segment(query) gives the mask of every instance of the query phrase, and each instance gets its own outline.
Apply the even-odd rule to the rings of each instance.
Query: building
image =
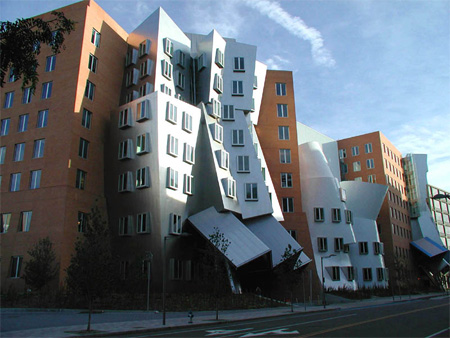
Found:
[[[448,195],[449,197],[450,193],[436,187],[427,184],[427,202],[431,211],[431,215],[436,225],[442,242],[444,246],[448,249],[450,249],[450,201],[448,197],[447,198],[431,199],[438,194]]]

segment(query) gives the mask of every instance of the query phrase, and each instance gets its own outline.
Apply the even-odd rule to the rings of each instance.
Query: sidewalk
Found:
[[[193,324],[188,323],[190,318],[179,313],[166,313],[166,325],[162,325],[162,312],[152,317],[160,317],[147,320],[127,321],[108,323],[97,323],[91,325],[92,332],[87,335],[85,331],[87,323],[80,325],[49,327],[40,329],[22,330],[18,331],[2,332],[1,337],[70,337],[103,336],[108,337],[117,334],[124,334],[134,332],[143,332],[151,330],[158,330],[162,329],[187,327],[217,323],[214,311],[194,312]],[[425,299],[437,297],[445,297],[444,293],[431,293],[424,295],[425,294],[397,297],[393,301],[392,297],[385,297],[375,298],[359,301],[359,300],[342,303],[330,304],[325,307],[321,306],[308,305],[298,304],[294,304],[294,312],[292,312],[290,307],[271,308],[247,310],[232,310],[219,312],[219,322],[225,322],[288,315],[293,314],[308,313],[333,310],[365,307],[421,299]]]

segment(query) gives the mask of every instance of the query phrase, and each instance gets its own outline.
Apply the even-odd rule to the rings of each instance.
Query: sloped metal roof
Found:
[[[435,242],[429,238],[425,237],[418,240],[411,242],[413,246],[421,251],[429,257],[433,257],[448,252],[448,250],[443,246],[442,245]]]

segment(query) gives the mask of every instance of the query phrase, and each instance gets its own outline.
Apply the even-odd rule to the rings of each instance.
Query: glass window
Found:
[[[219,166],[223,169],[229,169],[229,153],[223,150],[220,150],[219,153],[220,154],[219,159],[220,159]]]
[[[239,130],[235,129],[233,130],[232,131],[232,145],[235,146],[243,146],[244,144],[244,130],[240,129]]]
[[[13,159],[13,161],[17,162],[19,161],[23,161],[24,156],[25,144],[26,143],[17,143],[19,144],[15,144]]]
[[[232,95],[237,96],[241,96],[244,94],[243,91],[243,81],[237,80],[233,81],[232,82]]]
[[[372,268],[364,268],[362,269],[363,273],[363,280],[366,281],[372,281]]]
[[[27,130],[29,115],[30,114],[24,114],[19,116],[18,131],[19,132],[23,132]]]
[[[136,172],[136,188],[142,188],[149,187],[149,167],[145,167],[138,169]]]
[[[220,94],[223,93],[223,78],[219,74],[215,74],[214,81],[213,89],[218,93]]]
[[[188,163],[193,164],[195,160],[195,148],[192,146],[186,143],[184,145],[184,156],[183,160]]]
[[[30,229],[32,215],[32,211],[24,211],[20,213],[20,215],[19,232],[28,232]]]
[[[289,126],[279,126],[278,129],[278,135],[280,140],[289,140]]]
[[[1,146],[0,149],[0,164],[4,164],[5,159],[6,155],[6,146]]]
[[[359,242],[359,254],[362,255],[367,255],[368,253],[368,242]]]
[[[22,102],[23,104],[27,104],[31,102],[34,91],[30,88],[32,87],[26,87],[28,88],[24,88],[23,93]]]
[[[282,163],[286,164],[291,163],[291,153],[290,149],[281,149],[279,150],[280,158],[280,163]]]
[[[365,144],[365,152],[368,153],[372,153],[373,149],[372,148],[372,143],[369,143]]]
[[[10,190],[8,191],[15,192],[20,190],[20,187],[21,173],[12,173],[10,176]]]
[[[234,57],[234,71],[242,72],[245,71],[244,58],[245,57]]]
[[[320,207],[315,207],[314,210],[314,220],[317,222],[323,222],[324,220],[324,208]]]
[[[87,159],[88,155],[88,153],[89,141],[86,140],[82,138],[80,138],[79,145],[79,153],[78,155],[82,158]]]
[[[96,73],[98,61],[97,57],[93,56],[95,55],[90,54],[89,56],[88,67],[92,72]]]
[[[190,133],[193,129],[193,120],[192,115],[189,114],[185,112],[183,112],[183,130],[184,130]]]
[[[14,95],[14,91],[5,93],[5,97],[4,108],[8,108],[12,107],[13,103]]]
[[[194,177],[191,175],[185,174],[184,177],[184,193],[188,195],[193,195],[193,187]]]
[[[278,117],[282,117],[287,118],[288,116],[288,105],[286,104],[277,104],[277,115]]]
[[[334,240],[335,252],[338,252],[343,251],[344,245],[344,243],[343,238],[335,238]]]
[[[178,171],[174,170],[174,169],[169,167],[168,170],[168,188],[176,190],[177,188],[178,190]]]
[[[214,123],[214,140],[217,142],[222,143],[223,141],[223,127],[217,123]]]
[[[177,106],[176,106],[169,102],[167,102],[166,111],[166,120],[174,124],[177,124]]]
[[[29,189],[31,189],[31,190],[40,188],[41,170],[34,170],[30,172],[30,180]]]
[[[227,178],[226,181],[226,196],[231,198],[235,198],[236,196],[236,181],[230,178]]]
[[[143,133],[145,134],[138,135],[136,139],[136,153],[137,155],[149,152],[149,134],[147,133]]]
[[[234,106],[232,105],[224,105],[223,108],[222,119],[225,120],[234,120]]]
[[[283,212],[286,213],[290,213],[294,212],[294,202],[292,197],[283,197],[282,200],[282,204]]]
[[[21,276],[21,270],[23,258],[22,256],[13,256],[11,257],[10,272],[10,278],[20,278]]]
[[[352,156],[356,156],[359,155],[359,146],[355,146],[351,148],[352,154]]]
[[[215,61],[216,65],[223,69],[224,66],[224,53],[218,48],[217,47],[216,52]]]
[[[85,97],[86,97],[91,100],[95,99],[94,98],[95,90],[95,85],[91,82],[88,79],[86,83],[85,93]]]
[[[374,159],[368,159],[367,158],[366,163],[368,169],[373,169],[374,167]]]
[[[82,119],[81,124],[84,128],[90,129],[92,120],[92,112],[88,111],[87,109],[83,109],[82,115]]]
[[[137,233],[141,234],[150,232],[150,213],[146,212],[147,213],[143,213],[137,214]]]
[[[326,252],[328,250],[327,243],[327,238],[321,237],[319,237],[317,238],[318,242],[318,248],[319,252]]]
[[[168,145],[167,150],[168,154],[173,156],[176,157],[178,156],[178,138],[175,137],[171,135],[168,135]]]
[[[237,157],[237,172],[250,172],[249,161],[249,156],[244,155],[240,155],[238,156]]]
[[[168,56],[172,57],[173,55],[174,48],[173,46],[173,42],[168,38],[164,38],[164,51]]]
[[[82,233],[85,231],[87,223],[88,215],[89,214],[79,211],[78,212],[78,223],[77,221],[78,228],[78,232]]]
[[[341,210],[338,208],[332,208],[332,222],[341,222]]]
[[[101,34],[96,30],[94,28],[92,31],[91,42],[97,47],[99,47]]]
[[[76,179],[76,183],[75,187],[79,189],[83,190],[85,189],[87,173],[85,171],[78,169],[77,170]]]
[[[11,213],[2,213],[1,216],[1,224],[0,233],[6,233],[8,230],[10,225],[11,217]]]
[[[33,158],[42,158],[44,155],[45,139],[34,140]]]
[[[360,161],[355,161],[357,162],[353,162],[353,170],[354,172],[358,172],[361,171],[361,165]]]
[[[42,88],[41,99],[47,99],[51,97],[52,91],[52,81],[44,83],[43,82]]]
[[[1,122],[0,132],[0,136],[4,136],[8,135],[9,131],[10,122],[10,118],[5,118],[7,119],[2,119]]]
[[[136,119],[137,121],[141,122],[150,118],[150,107],[149,100],[145,100],[143,101],[142,101],[137,104]]]
[[[163,76],[170,80],[172,80],[172,76],[173,68],[172,64],[165,60],[163,60],[163,69],[162,67]]]
[[[118,184],[118,191],[121,192],[127,192],[132,191],[133,187],[133,176],[132,172],[128,171],[119,175]]]
[[[332,269],[332,280],[335,281],[339,281],[340,279],[340,267],[338,266],[333,266]]]
[[[250,201],[254,201],[258,200],[258,194],[257,183],[246,183],[245,186],[245,200]]]
[[[119,114],[118,127],[122,129],[126,128],[130,126],[131,126],[131,121],[132,113],[131,108],[127,108],[119,112]]]
[[[54,70],[55,69],[56,57],[55,55],[51,55],[53,56],[48,56],[46,59],[46,66],[45,70],[46,72],[50,72]]]
[[[276,83],[276,95],[279,96],[286,96],[286,84],[284,83]]]
[[[281,187],[284,188],[291,188],[293,186],[292,179],[292,173],[281,173]]]
[[[345,210],[345,213],[346,223],[351,224],[353,220],[352,217],[352,211],[348,210]]]
[[[339,149],[339,158],[342,159],[346,158],[347,156],[345,147],[344,149]]]

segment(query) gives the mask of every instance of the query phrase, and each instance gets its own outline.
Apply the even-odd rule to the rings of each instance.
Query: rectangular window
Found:
[[[227,178],[225,182],[226,184],[226,196],[231,198],[235,198],[236,196],[236,181],[231,178]]]
[[[215,61],[216,65],[221,68],[225,67],[224,66],[224,54],[218,47],[216,50]]]
[[[214,123],[214,134],[213,136],[215,141],[221,143],[223,142],[223,127],[217,123]]]
[[[383,281],[384,279],[384,268],[376,268],[377,276],[377,280],[379,281]]]
[[[188,195],[193,195],[193,189],[194,177],[191,175],[185,174],[184,177],[184,193]]]
[[[31,102],[34,91],[30,88],[32,87],[26,87],[28,88],[24,88],[23,93],[22,102],[23,104],[27,104]]]
[[[149,39],[147,39],[145,40],[139,44],[139,57],[141,57],[145,55],[148,55],[150,50],[151,42]]]
[[[10,273],[9,277],[12,278],[20,278],[21,269],[23,258],[22,256],[12,256],[11,259],[10,269]]]
[[[166,120],[174,124],[177,124],[177,107],[171,103],[169,102],[167,102],[166,111]]]
[[[245,186],[245,200],[248,201],[257,201],[258,199],[258,194],[257,183],[246,183]]]
[[[164,38],[163,41],[164,47],[164,51],[168,56],[172,57],[173,55],[173,49],[174,51],[173,43],[170,39],[166,38]]]
[[[78,169],[77,168],[76,181],[75,187],[78,189],[83,190],[85,189],[87,173],[85,171]]]
[[[249,156],[244,155],[240,155],[238,156],[237,157],[237,172],[244,173],[246,173],[250,172],[249,163]]]
[[[347,149],[339,149],[339,159],[343,159],[347,157],[346,150]]]
[[[131,126],[132,115],[132,111],[131,108],[127,108],[119,112],[118,128],[123,129]]]
[[[168,154],[173,156],[176,157],[178,156],[178,138],[175,137],[171,135],[168,135],[168,141],[167,152]]]
[[[315,207],[314,210],[314,218],[315,222],[324,222],[324,208],[320,207]]]
[[[185,84],[186,80],[185,76],[182,72],[178,71],[176,71],[175,74],[175,85],[179,88],[183,90],[185,89]],[[222,85],[223,87],[223,84]]]
[[[54,70],[55,68],[56,60],[56,56],[54,55],[50,56],[49,55],[46,59],[46,65],[45,72],[50,72]]]
[[[184,130],[190,133],[193,129],[193,116],[186,112],[183,112],[183,127],[182,125],[183,130]]]
[[[150,118],[150,105],[149,100],[145,100],[143,101],[142,101],[137,104],[136,119],[139,122],[146,120]]]
[[[4,164],[5,159],[6,155],[6,146],[1,146],[0,149],[0,164]]]
[[[88,153],[89,141],[86,140],[82,138],[80,138],[79,145],[79,154],[78,152],[79,157],[86,159],[87,159],[88,155]]]
[[[234,106],[232,105],[225,105],[223,106],[222,119],[225,120],[229,120],[231,121],[235,119],[234,116]]]
[[[361,165],[360,161],[355,161],[357,162],[353,162],[353,170],[354,172],[358,172],[361,171]]]
[[[92,31],[91,39],[91,43],[92,43],[97,47],[99,47],[101,34],[96,30],[94,28]]]
[[[235,96],[242,96],[244,95],[243,88],[243,81],[237,80],[233,81],[232,82],[232,95]]]
[[[347,224],[351,224],[353,222],[352,211],[348,210],[345,210],[345,216],[346,222]]]
[[[170,234],[181,234],[182,232],[182,227],[181,216],[174,213],[171,213],[170,216],[169,221],[170,219],[169,228]]]
[[[291,163],[291,153],[290,149],[281,149],[279,150],[280,158],[280,163],[287,164]]]
[[[281,173],[281,187],[284,188],[292,188],[293,185],[292,180],[292,173]]]
[[[367,158],[366,163],[368,169],[373,169],[374,167],[374,159],[368,159]]]
[[[95,92],[95,85],[91,82],[88,79],[86,83],[85,93],[85,97],[86,97],[91,100],[95,99],[94,98]]]
[[[332,222],[339,223],[337,222],[341,222],[341,210],[338,208],[332,208]]]
[[[96,73],[98,61],[97,57],[93,56],[95,55],[90,54],[89,56],[88,67],[93,73]]]
[[[121,192],[131,192],[133,189],[133,175],[131,171],[127,171],[127,172],[120,174],[118,180],[118,191]]]
[[[294,199],[291,197],[283,197],[282,200],[282,208],[284,213],[293,213],[294,211]]]
[[[79,233],[83,233],[85,231],[87,223],[88,215],[89,214],[79,211],[78,212],[78,220],[77,225],[78,231]]]
[[[204,68],[206,67],[206,57],[205,53],[203,53],[198,57],[197,62],[197,70],[200,71]]]
[[[164,78],[165,76],[168,80],[172,80],[172,76],[173,68],[172,64],[165,60],[162,61],[163,65],[162,70]]]
[[[362,255],[367,255],[368,253],[368,242],[359,242],[359,254]]]
[[[351,148],[352,154],[352,156],[356,156],[359,155],[359,146],[355,146]]]
[[[215,118],[220,118],[221,116],[221,102],[217,100],[213,99],[211,99],[211,105],[208,105],[208,114]]]
[[[188,163],[193,164],[194,164],[195,160],[195,148],[192,146],[186,143],[184,143],[184,155],[183,160]]]
[[[122,217],[119,218],[119,235],[122,236],[132,235],[133,231],[133,217],[130,215]]]
[[[29,189],[31,190],[40,188],[41,170],[34,170],[30,172],[30,180]]]
[[[1,226],[0,233],[6,233],[8,230],[10,225],[11,217],[11,213],[2,213],[1,216]]]
[[[276,95],[279,96],[286,96],[286,84],[284,83],[276,83]]]
[[[235,146],[244,146],[244,130],[240,129],[238,130],[234,129],[233,131],[232,129],[232,145]]]
[[[333,266],[332,269],[332,280],[335,281],[339,281],[340,279],[340,267],[338,266]]]
[[[120,160],[127,159],[131,159],[132,157],[132,141],[131,139],[127,139],[119,143],[118,152],[118,159]]]
[[[149,133],[143,133],[145,134],[138,135],[136,138],[136,154],[139,155],[144,153],[148,153],[150,148],[149,147]]]
[[[223,150],[220,150],[219,153],[219,166],[223,169],[229,170],[229,153]]]
[[[334,241],[334,250],[335,252],[339,252],[343,251],[344,247],[344,242],[343,238],[335,238]]]
[[[34,140],[33,158],[42,158],[44,155],[45,139]]]
[[[10,176],[10,187],[9,191],[14,192],[19,191],[20,189],[20,187],[21,173],[12,173]]]
[[[167,186],[167,187],[171,189],[176,190],[178,189],[178,171],[174,170],[174,169],[169,167],[168,169]]]
[[[244,57],[234,57],[234,69],[232,69],[236,72],[241,72],[245,71]]]
[[[287,126],[278,126],[278,132],[279,140],[289,140],[289,127]]]
[[[287,118],[288,116],[288,105],[286,104],[277,104],[277,116],[280,117]]]
[[[178,65],[183,68],[187,67],[186,66],[186,55],[183,51],[179,50],[178,50],[176,54],[176,59],[177,65]]]
[[[142,97],[147,95],[153,91],[153,85],[151,83],[147,82],[145,83],[139,87],[139,97]]]
[[[10,69],[8,82],[15,82],[16,80],[16,75],[14,73],[14,69],[13,67]]]
[[[149,76],[152,74],[153,66],[153,61],[150,59],[148,59],[141,63],[139,70],[139,75],[142,79],[144,77]],[[172,66],[171,64],[170,66]]]
[[[82,115],[82,119],[81,123],[82,127],[89,129],[90,129],[92,121],[92,112],[88,111],[87,109],[83,109]]]
[[[149,167],[144,167],[136,170],[136,188],[145,188],[150,186],[149,181]]]
[[[172,280],[181,280],[183,276],[183,261],[177,259],[171,258],[170,257],[169,264],[169,279]]]
[[[366,281],[372,281],[372,268],[364,268],[362,269],[363,275],[363,280]]]
[[[18,131],[19,132],[23,132],[27,130],[29,115],[30,114],[24,114],[19,116]]]
[[[5,118],[7,119],[2,119],[1,122],[0,136],[4,136],[8,135],[9,131],[10,122],[10,118]]]
[[[137,214],[137,233],[141,234],[146,233],[150,233],[150,213],[146,212],[147,213],[143,213]]]
[[[19,232],[28,232],[30,229],[32,215],[32,211],[24,211],[20,213],[19,230]]]
[[[220,94],[223,93],[223,78],[219,74],[215,74],[214,81],[213,89],[218,93]]]
[[[317,238],[318,242],[318,248],[319,252],[326,252],[328,250],[327,243],[327,238],[321,237],[319,237]]]
[[[365,153],[372,153],[373,151],[372,147],[372,143],[368,143],[366,144],[365,145]]]
[[[370,174],[372,175],[368,175],[368,182],[371,183],[376,183],[376,175],[374,174]]]
[[[4,108],[11,108],[13,104],[14,95],[14,91],[10,92],[5,93],[5,97]]]
[[[17,162],[19,161],[23,161],[25,148],[25,143],[17,143],[19,144],[15,144],[14,150],[13,161]]]
[[[44,83],[43,82],[42,88],[41,99],[47,99],[51,97],[52,89],[52,81]]]
[[[355,278],[354,271],[354,267],[352,266],[348,266],[347,269],[347,280],[349,281],[353,281]]]
[[[381,247],[382,247],[380,242],[373,242],[374,253],[375,255],[379,255],[382,254],[382,250]]]

